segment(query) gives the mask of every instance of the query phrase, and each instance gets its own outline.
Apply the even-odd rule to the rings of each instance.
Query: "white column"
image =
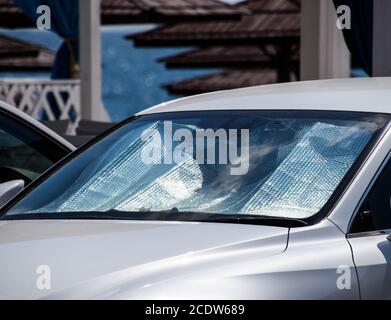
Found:
[[[100,21],[100,0],[79,0],[80,12],[80,69],[81,91],[81,116],[83,120],[102,121],[110,121],[102,102],[101,91],[101,44]]]
[[[301,80],[331,79],[334,78],[346,78],[350,76],[350,54],[343,38],[342,31],[337,28],[337,14],[332,0],[302,0],[301,31]]]
[[[374,16],[373,39],[373,60],[372,62],[373,76],[391,76],[391,41],[390,37],[391,27],[391,0],[374,0]]]

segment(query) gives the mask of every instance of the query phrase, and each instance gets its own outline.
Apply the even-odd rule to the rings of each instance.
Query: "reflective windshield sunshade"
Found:
[[[40,215],[51,216],[71,214],[86,217],[104,212],[106,218],[112,214],[119,218],[133,218],[138,217],[148,219],[181,219],[181,215],[196,222],[198,216],[216,219],[216,215],[244,219],[274,218],[297,219],[306,219],[326,213],[347,185],[349,177],[353,177],[391,118],[386,115],[362,113],[318,111],[229,111],[177,112],[142,116],[126,123],[48,175],[45,180],[8,211],[7,215]]]
[[[345,175],[370,138],[371,132],[357,128],[343,127],[321,123],[316,123],[297,143],[291,152],[263,184],[259,188],[255,194],[245,205],[240,213],[303,218],[313,215],[322,208],[340,182],[341,178]]]

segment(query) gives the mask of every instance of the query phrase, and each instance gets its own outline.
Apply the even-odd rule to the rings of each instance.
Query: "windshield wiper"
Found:
[[[243,224],[266,225],[276,226],[289,227],[295,228],[296,227],[303,227],[309,224],[305,221],[300,219],[292,218],[279,217],[267,216],[253,216],[245,215],[226,217],[220,217],[217,215],[214,217],[207,218],[209,222],[229,222]]]
[[[2,220],[31,220],[35,219],[44,220],[59,220],[64,219],[79,220],[129,220],[152,221],[167,221],[190,222],[223,223],[247,224],[276,226],[293,228],[306,226],[309,224],[303,220],[290,218],[266,216],[245,215],[231,214],[221,214],[200,212],[180,211],[175,207],[171,209],[159,211],[123,211],[112,209],[107,211],[75,212],[32,213],[21,214],[17,215],[3,216]]]
[[[179,211],[178,208],[174,207],[170,209],[159,211],[144,211],[126,212],[113,209],[107,212],[113,213],[116,215],[121,215],[125,214],[125,220],[129,214],[133,217],[128,217],[128,219],[155,220],[154,219],[161,221],[165,220],[172,221],[197,222],[232,223],[247,224],[268,225],[296,227],[301,227],[306,226],[309,224],[303,220],[294,218],[253,215],[237,214],[221,214],[192,211]]]

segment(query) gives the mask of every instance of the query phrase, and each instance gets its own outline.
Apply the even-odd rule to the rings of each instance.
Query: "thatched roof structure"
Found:
[[[251,11],[251,15],[243,15],[240,21],[212,21],[200,23],[194,23],[188,22],[165,26],[149,31],[134,35],[130,35],[126,38],[134,40],[136,46],[146,47],[163,46],[201,46],[222,45],[226,46],[239,45],[250,45],[259,44],[266,41],[270,43],[279,43],[281,39],[297,41],[300,35],[300,2],[291,0],[251,0],[237,6],[239,8],[244,8]]]
[[[30,19],[25,15],[21,9],[14,4],[12,0],[0,0],[0,27],[5,28],[28,28],[34,26]]]
[[[266,69],[252,68],[247,70],[239,69],[240,70],[234,69],[224,71],[210,75],[198,77],[186,80],[171,83],[164,86],[170,94],[177,95],[189,95],[215,91],[232,89],[253,86],[276,83],[278,76],[276,70]],[[294,74],[291,72],[291,81],[297,80]]]
[[[170,67],[182,66],[203,67],[225,67],[238,68],[258,66],[277,69],[277,82],[283,82],[290,81],[290,73],[294,70],[297,76],[299,68],[298,64],[300,29],[300,0],[250,0],[237,4],[237,8],[244,8],[250,11],[251,15],[243,15],[239,21],[212,21],[196,23],[188,22],[163,26],[153,30],[126,37],[134,40],[135,46],[144,47],[191,46],[200,46],[203,50],[160,60]]]
[[[245,8],[237,7],[220,2],[216,0],[120,0],[101,0],[101,20],[103,25],[142,23],[171,23],[181,21],[193,21],[225,19],[240,19],[241,15],[249,12]],[[15,5],[12,0],[0,0],[0,27],[7,28],[28,28],[35,27],[35,23],[27,17],[20,8]]]
[[[0,35],[0,71],[36,71],[51,70],[55,56],[53,52],[46,48],[24,41],[12,38],[4,35]]]
[[[276,47],[271,45],[267,45],[265,49],[255,45],[249,46],[214,46],[201,49],[192,50],[184,53],[159,59],[158,61],[165,64],[167,68],[240,68],[263,67],[269,67],[273,66],[274,62],[273,58],[276,54]],[[297,67],[299,60],[299,53],[298,50],[291,56],[291,62]]]
[[[135,46],[142,47],[188,46],[233,45],[252,45],[267,41],[270,43],[276,43],[285,38],[286,39],[298,40],[300,33],[300,14],[258,14],[251,16],[247,16],[236,22],[223,22],[219,21],[199,23],[182,23],[156,29],[139,34],[127,36],[128,39],[134,40]]]
[[[248,0],[238,4],[240,6],[250,11],[254,14],[259,13],[286,13],[295,14],[300,12],[301,0]]]
[[[171,23],[187,21],[193,21],[197,22],[205,20],[240,19],[241,15],[250,13],[246,8],[229,5],[217,0],[138,0],[102,0],[102,24],[109,24],[149,23]]]

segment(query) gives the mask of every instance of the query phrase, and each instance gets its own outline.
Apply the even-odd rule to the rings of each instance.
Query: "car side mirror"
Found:
[[[4,206],[4,205],[18,193],[22,190],[23,190],[25,186],[25,182],[22,180],[14,180],[9,182],[1,183],[0,186],[0,207]]]
[[[391,233],[389,236],[388,234],[387,240],[390,241],[391,241]]]

